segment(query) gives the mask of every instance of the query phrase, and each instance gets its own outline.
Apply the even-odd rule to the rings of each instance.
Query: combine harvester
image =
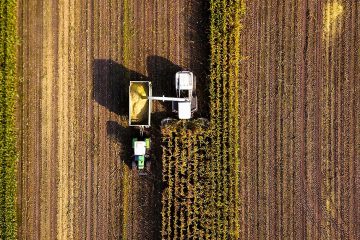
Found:
[[[156,96],[152,96],[152,84],[148,81],[131,81],[129,88],[129,126],[139,127],[140,131],[140,136],[137,138],[133,138],[132,145],[134,152],[132,163],[132,167],[134,170],[138,170],[140,175],[146,175],[146,172],[150,171],[151,162],[150,151],[151,142],[150,137],[144,137],[144,129],[150,127],[151,123],[152,101],[156,100],[163,101],[172,101],[172,111],[177,113],[179,119],[191,119],[193,114],[197,109],[196,83],[196,79],[192,72],[188,71],[181,71],[176,73],[175,77],[176,97]],[[172,120],[171,118],[167,118],[162,121],[162,124]]]

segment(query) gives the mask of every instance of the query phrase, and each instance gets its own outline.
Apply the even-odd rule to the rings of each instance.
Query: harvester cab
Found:
[[[188,71],[181,71],[176,73],[175,78],[175,82],[177,98],[181,99],[185,97],[186,101],[172,101],[172,111],[178,114],[178,119],[191,119],[192,115],[197,109],[196,83],[196,78],[192,72]]]
[[[150,159],[150,142],[151,142],[150,138],[144,138],[140,140],[137,138],[133,138],[132,141],[132,147],[134,152],[133,156],[132,165],[133,170],[138,170],[140,175],[146,175],[146,171],[150,171],[151,162]]]

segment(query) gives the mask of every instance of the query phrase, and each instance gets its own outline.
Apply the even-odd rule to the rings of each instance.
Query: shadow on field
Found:
[[[148,78],[152,83],[153,95],[156,96],[163,96],[163,95],[171,97],[172,96],[176,96],[175,83],[175,76],[176,72],[183,70],[181,67],[162,57],[154,56],[149,56],[147,59],[147,68]],[[163,102],[157,101],[157,104],[161,104],[165,108],[167,112],[171,115],[171,102]]]
[[[189,52],[188,51],[189,63],[188,67],[197,77],[197,82],[198,110],[196,114],[198,117],[210,118],[209,97],[210,96],[209,87],[210,80],[208,76],[210,73],[209,69],[210,63],[210,45],[209,41],[210,31],[209,29],[210,23],[209,11],[210,7],[210,1],[194,0],[189,0],[186,5],[184,12],[188,13],[185,18],[186,23],[185,40],[188,44]]]
[[[147,70],[148,76],[145,76],[139,73],[129,69],[118,63],[110,59],[95,59],[93,65],[93,87],[94,91],[93,95],[95,100],[101,105],[113,112],[121,116],[128,116],[129,92],[128,93],[130,81],[151,81],[152,83],[153,95],[158,96],[175,96],[175,87],[174,81],[176,72],[181,70],[181,67],[162,57],[156,56],[149,56],[147,59]],[[171,104],[168,102],[157,102],[165,107],[165,109],[171,113]]]
[[[111,111],[121,116],[128,115],[128,89],[130,80],[146,80],[146,77],[134,71],[133,71],[114,61],[109,59],[95,59],[93,66],[93,96],[96,101],[101,105],[105,107]]]
[[[93,65],[93,96],[95,101],[109,110],[124,118],[128,118],[129,112],[129,85],[130,81],[152,81],[152,92],[154,96],[176,96],[174,80],[176,72],[182,70],[181,67],[162,57],[156,56],[150,56],[146,59],[147,67],[147,76],[131,70],[112,60],[108,59],[95,59]],[[151,128],[146,130],[145,134],[151,137],[151,157],[152,161],[151,166],[151,175],[135,177],[142,188],[141,192],[148,197],[149,204],[146,204],[138,214],[141,214],[143,219],[147,219],[152,226],[154,235],[151,239],[160,239],[161,223],[161,210],[162,206],[161,201],[162,194],[164,187],[162,180],[162,163],[161,159],[162,155],[160,123],[163,118],[173,116],[171,109],[171,103],[158,101],[154,104],[155,112],[151,115],[152,121]],[[132,143],[132,137],[139,137],[139,129],[132,127],[121,125],[117,122],[109,119],[106,124],[107,135],[121,144],[120,160],[130,169],[132,168],[132,158],[133,154]],[[166,111],[158,112],[160,106]],[[139,199],[140,203],[147,198]]]
[[[137,136],[138,132],[136,129],[129,127],[124,127],[119,124],[115,121],[107,121],[106,126],[106,128],[108,136],[117,141],[123,146],[120,156],[120,159],[127,165],[130,170],[132,166],[132,156],[133,154],[131,145],[132,141],[132,137]],[[129,145],[131,147],[126,147]]]

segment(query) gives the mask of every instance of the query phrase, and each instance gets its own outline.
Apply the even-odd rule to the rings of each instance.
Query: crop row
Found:
[[[5,0],[0,2],[0,239],[16,239],[16,210],[15,206],[16,196],[16,160],[17,162],[15,131],[15,115],[14,111],[15,107],[16,91],[16,44],[17,40],[16,31],[16,0]]]
[[[239,84],[240,42],[241,18],[245,11],[243,0],[224,1],[220,0],[210,0],[210,44],[211,48],[210,71],[210,127],[190,127],[194,122],[186,124],[182,122],[168,126],[162,130],[163,140],[163,180],[167,186],[163,194],[162,205],[162,239],[240,239],[240,218],[239,213],[240,209],[239,196],[240,161],[239,154],[240,144],[239,121],[239,100],[240,88]]]
[[[239,66],[241,58],[240,51],[240,42],[241,18],[245,12],[245,4],[243,0],[226,1],[216,0],[212,0],[210,7],[211,14],[210,25],[210,44],[211,48],[210,71],[210,82],[211,136],[211,153],[212,159],[211,163],[212,181],[212,186],[216,186],[213,193],[214,197],[210,207],[215,214],[211,230],[214,234],[213,238],[232,239],[239,239],[240,227],[239,204],[239,184],[240,162],[239,153],[240,145],[239,120],[239,100],[240,96],[239,75]]]
[[[167,127],[162,130],[163,151],[162,157],[163,167],[163,180],[167,186],[163,192],[162,201],[162,239],[200,239],[204,238],[209,234],[206,230],[209,223],[208,219],[209,213],[207,209],[209,198],[209,164],[208,147],[209,139],[207,139],[208,134],[205,127],[195,120],[189,123],[183,122],[178,122]]]

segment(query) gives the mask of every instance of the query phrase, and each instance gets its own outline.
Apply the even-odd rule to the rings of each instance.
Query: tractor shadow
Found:
[[[138,132],[134,128],[128,127],[124,127],[117,122],[115,121],[107,121],[106,126],[107,135],[111,138],[115,140],[123,146],[121,151],[120,154],[120,158],[126,165],[130,170],[132,167],[132,160],[133,150],[131,146],[133,136],[137,136]],[[126,147],[129,145],[131,147]]]

